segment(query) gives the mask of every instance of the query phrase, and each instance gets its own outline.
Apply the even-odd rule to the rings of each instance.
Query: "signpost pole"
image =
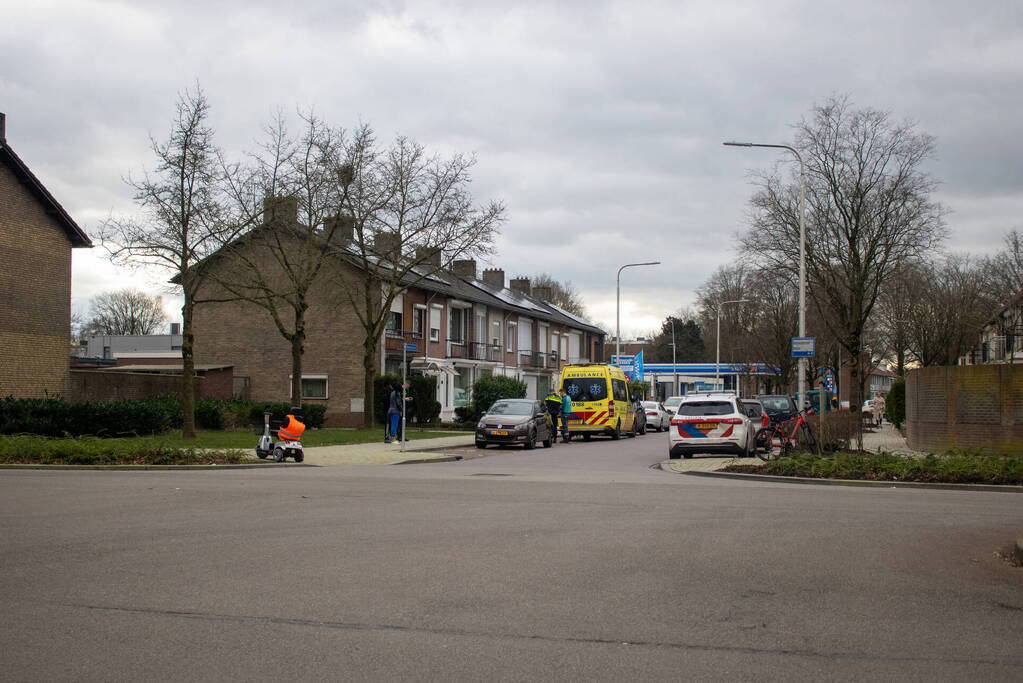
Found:
[[[406,433],[406,408],[405,393],[406,371],[407,364],[406,363],[407,344],[403,343],[402,362],[402,392],[401,396],[402,400],[401,407],[401,434],[400,449],[403,453],[405,449]]]

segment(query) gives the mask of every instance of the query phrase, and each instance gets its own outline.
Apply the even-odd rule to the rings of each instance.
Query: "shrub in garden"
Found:
[[[94,437],[56,438],[28,435],[0,436],[0,463],[12,464],[19,463],[46,464],[91,465],[172,465],[236,463],[246,459],[244,451],[233,449],[198,449],[174,447],[161,442],[158,438],[124,441],[102,439]]]
[[[70,436],[91,435],[105,437],[160,434],[170,428],[176,420],[180,425],[180,404],[174,414],[174,405],[166,399],[126,400],[83,402],[70,402],[57,399],[16,399],[9,397],[0,401],[0,434],[34,434],[46,436]]]
[[[858,411],[844,410],[828,412],[822,415],[818,414],[809,417],[808,420],[824,451],[831,451],[852,448],[856,438],[861,418]]]
[[[463,409],[456,409],[456,415],[461,423],[476,423],[489,407],[497,400],[508,398],[525,398],[527,389],[525,383],[510,377],[494,375],[480,377],[473,386],[471,403]]]
[[[905,379],[901,377],[894,381],[885,398],[885,418],[898,428],[901,428],[905,421],[906,417],[906,386]]]

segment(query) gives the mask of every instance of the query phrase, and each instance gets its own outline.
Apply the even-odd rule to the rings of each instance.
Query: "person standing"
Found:
[[[872,405],[872,410],[876,425],[881,426],[883,422],[883,418],[885,411],[885,400],[881,394],[877,394]]]
[[[398,385],[392,385],[388,399],[387,419],[388,421],[385,443],[391,443],[397,440],[402,408],[402,400],[401,391]]]
[[[552,388],[548,393],[544,400],[545,406],[550,422],[550,432],[552,442],[556,443],[558,430],[559,418],[563,410],[561,398]]]
[[[567,394],[563,387],[559,392],[561,399],[562,408],[561,415],[561,423],[562,439],[563,443],[567,443],[571,440],[568,426],[568,422],[572,414],[572,403],[571,399]]]

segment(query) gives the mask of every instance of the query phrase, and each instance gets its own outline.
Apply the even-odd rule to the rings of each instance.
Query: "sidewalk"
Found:
[[[885,422],[880,429],[874,432],[864,432],[864,449],[868,451],[885,451],[898,454],[918,456],[923,456],[927,453],[911,450],[905,440],[893,425]]]
[[[310,447],[305,448],[305,463],[312,465],[327,466],[380,464],[391,464],[405,460],[441,458],[445,457],[443,452],[432,451],[436,449],[470,446],[474,444],[474,433],[467,432],[463,435],[424,439],[417,439],[406,442],[404,452],[397,442],[390,444],[379,442],[359,444]]]

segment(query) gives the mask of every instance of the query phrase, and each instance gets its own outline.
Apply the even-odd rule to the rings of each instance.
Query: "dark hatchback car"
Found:
[[[552,447],[552,432],[548,418],[542,402],[525,399],[502,399],[495,402],[481,418],[476,428],[475,443],[476,448],[484,448],[490,444],[506,445],[511,444],[521,444],[526,450],[535,448],[537,441],[541,441],[545,447]]]
[[[755,398],[761,404],[771,423],[775,424],[795,417],[798,411],[796,403],[790,395],[759,395]]]

